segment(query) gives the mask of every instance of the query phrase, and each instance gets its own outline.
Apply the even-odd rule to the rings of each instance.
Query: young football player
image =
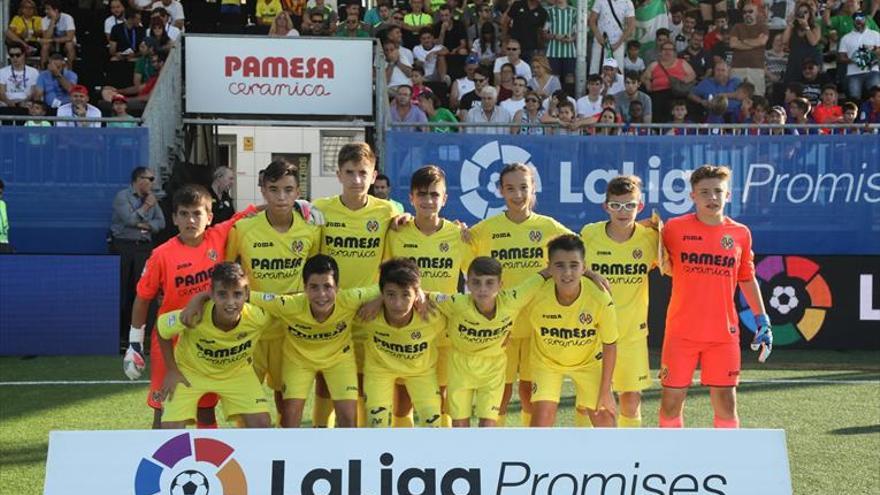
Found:
[[[651,386],[647,339],[648,333],[648,274],[657,264],[659,231],[636,222],[636,217],[644,208],[641,181],[637,176],[617,176],[609,181],[603,206],[610,220],[588,224],[582,228],[581,236],[586,248],[586,257],[592,270],[606,277],[611,286],[611,293],[617,312],[619,338],[617,342],[617,359],[612,382],[613,388],[619,395],[619,406],[618,427],[641,427],[641,391]],[[583,420],[587,416],[577,415],[578,420]]]
[[[208,291],[210,285],[210,275],[216,263],[223,260],[228,233],[238,219],[258,211],[252,207],[236,214],[232,219],[209,228],[212,218],[212,196],[203,186],[187,185],[177,191],[172,198],[172,218],[179,231],[178,235],[154,249],[146,264],[137,286],[137,293],[132,310],[132,318],[129,339],[130,345],[124,357],[123,370],[130,379],[138,379],[144,366],[143,345],[148,308],[152,300],[161,295],[159,315],[183,308],[193,295]],[[160,428],[162,415],[161,388],[166,373],[158,337],[151,341],[150,363],[151,367],[151,381],[147,404],[154,409],[153,428]],[[206,396],[201,402],[197,426],[206,428],[217,427],[213,409],[216,404],[216,396]]]
[[[167,369],[162,388],[165,408],[161,428],[178,430],[195,421],[198,401],[206,394],[214,394],[219,397],[228,420],[239,420],[245,427],[265,428],[270,426],[268,403],[260,383],[253,371],[252,362],[253,351],[260,334],[275,323],[263,310],[247,303],[249,289],[246,275],[237,263],[224,262],[215,266],[211,273],[210,301],[204,301],[205,318],[193,328],[185,328],[179,310],[159,315],[158,322],[159,343]],[[176,336],[180,336],[175,347],[170,339]]]
[[[530,322],[533,333],[531,344],[533,413],[531,426],[544,427],[554,425],[563,379],[567,376],[575,383],[577,415],[587,415],[592,425],[602,427],[615,426],[616,407],[611,385],[616,359],[616,343],[618,336],[616,312],[610,294],[583,276],[585,248],[580,238],[572,234],[565,234],[551,240],[547,245],[550,272],[553,280],[545,282],[530,304]]]
[[[736,392],[741,364],[739,321],[734,299],[737,286],[742,291],[756,318],[758,328],[752,346],[753,350],[760,350],[759,361],[763,362],[772,351],[772,336],[770,320],[765,310],[755,275],[751,234],[748,228],[724,215],[724,208],[731,196],[730,187],[731,171],[725,166],[704,165],[695,170],[690,177],[695,212],[671,219],[667,222],[662,235],[671,268],[664,267],[664,271],[672,275],[672,292],[667,312],[660,376],[663,385],[659,421],[661,427],[683,427],[683,407],[697,364],[701,369],[701,384],[710,388],[710,397],[714,412],[714,426],[718,428],[735,428],[740,425],[736,409]]]

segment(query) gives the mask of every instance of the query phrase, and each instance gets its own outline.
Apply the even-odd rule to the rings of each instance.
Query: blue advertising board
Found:
[[[757,136],[534,136],[419,133],[389,131],[385,173],[392,179],[393,197],[408,206],[409,181],[413,171],[429,163],[442,167],[447,175],[449,200],[442,215],[472,224],[505,210],[497,185],[498,174],[505,164],[521,162],[531,165],[538,175],[537,212],[552,216],[577,232],[585,224],[607,218],[601,208],[607,181],[619,174],[637,174],[645,184],[646,213],[656,208],[665,219],[692,211],[688,179],[692,170],[704,164],[726,165],[733,170],[732,195],[727,214],[752,228],[755,252],[780,254],[855,255],[880,255],[880,137],[875,135]]]

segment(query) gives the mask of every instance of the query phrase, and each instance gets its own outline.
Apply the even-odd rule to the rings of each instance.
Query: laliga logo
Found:
[[[541,180],[537,170],[530,160],[531,154],[523,149],[513,145],[501,144],[497,141],[491,141],[477,150],[470,159],[465,159],[462,165],[460,176],[461,193],[460,200],[469,213],[480,219],[488,218],[506,210],[498,186],[501,169],[506,165],[517,162],[522,162],[531,168],[534,173],[537,193],[542,191]]]
[[[832,307],[832,295],[827,283],[820,273],[820,266],[808,258],[796,256],[768,256],[756,265],[756,274],[761,283],[764,300],[768,301],[773,323],[774,345],[790,345],[804,340],[811,341],[822,328],[827,311]],[[740,320],[754,334],[756,327],[755,320],[742,293],[739,294]]]
[[[148,458],[142,458],[135,476],[135,495],[150,495],[169,493],[173,495],[220,495],[247,495],[247,484],[242,468],[232,456],[234,449],[220,441],[208,438],[199,438],[191,439],[189,433],[184,433],[169,440],[161,446]],[[220,486],[220,490],[212,489]]]

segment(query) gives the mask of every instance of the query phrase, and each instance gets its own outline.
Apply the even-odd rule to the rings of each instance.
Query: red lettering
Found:
[[[323,58],[318,61],[317,74],[317,78],[321,79],[326,78],[334,79],[335,75],[334,70],[334,65],[332,59],[327,58]]]
[[[290,73],[291,77],[296,78],[303,78],[303,58],[299,57],[295,57],[290,60],[290,65],[291,69]],[[309,59],[310,61],[314,59]]]
[[[245,58],[243,62],[244,67],[242,73],[242,77],[261,77],[260,70],[260,62],[258,58],[250,56]]]
[[[286,60],[281,57],[266,57],[262,63],[262,71],[261,73],[263,77],[284,78],[288,78],[288,70]]]
[[[240,70],[241,66],[241,61],[238,57],[230,56],[226,56],[225,59],[225,73],[226,77],[230,77],[234,71]]]
[[[310,58],[294,57],[287,59],[276,56],[261,58],[249,56],[242,59],[235,56],[225,56],[225,77],[232,77],[236,75],[243,78],[310,79],[335,79],[335,67],[332,59],[311,57]]]

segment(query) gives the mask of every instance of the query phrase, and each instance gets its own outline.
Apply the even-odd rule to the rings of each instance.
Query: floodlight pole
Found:
[[[388,102],[387,97],[386,62],[383,47],[378,41],[374,41],[375,101],[375,143],[378,160],[378,167],[384,172],[386,168],[386,141],[385,136],[386,130],[387,106]]]
[[[576,94],[572,96],[576,99],[586,93],[587,65],[588,31],[588,26],[589,6],[587,0],[578,0],[577,5],[576,44]]]

